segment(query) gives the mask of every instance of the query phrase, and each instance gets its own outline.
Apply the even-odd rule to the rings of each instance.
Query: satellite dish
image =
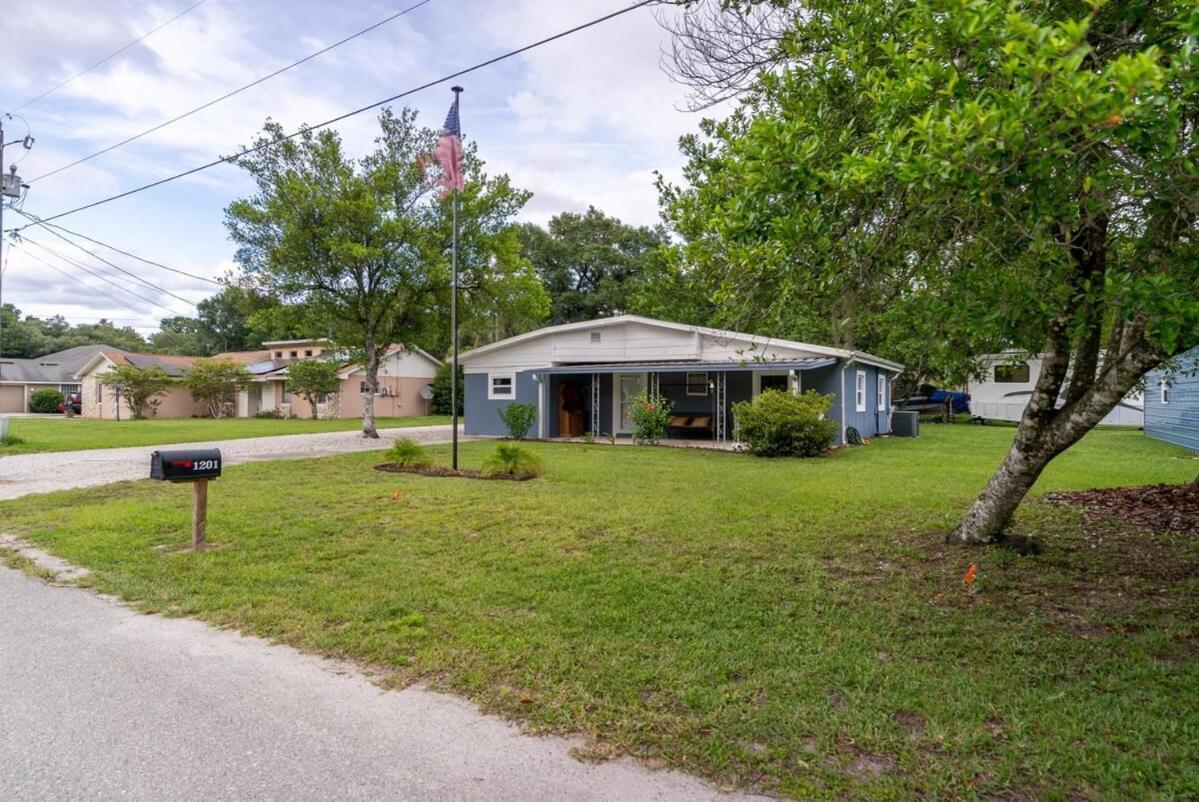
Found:
[[[420,391],[420,397],[424,400],[428,401],[433,399],[434,395],[434,391],[432,385],[425,385]]]

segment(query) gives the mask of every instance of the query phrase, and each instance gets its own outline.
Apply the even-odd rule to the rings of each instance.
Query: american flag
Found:
[[[442,196],[456,189],[461,190],[463,186],[463,178],[461,170],[462,154],[462,146],[459,116],[458,100],[456,96],[445,119],[437,147],[433,155],[442,170]]]

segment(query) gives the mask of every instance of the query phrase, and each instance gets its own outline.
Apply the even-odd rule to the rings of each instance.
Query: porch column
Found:
[[[600,434],[600,408],[601,400],[600,377],[600,373],[593,373],[591,376],[591,429],[593,437],[599,438]]]
[[[547,430],[545,410],[547,405],[546,400],[548,389],[548,374],[539,374],[538,379],[538,433],[539,439],[545,439],[547,436]]]
[[[715,373],[715,399],[716,409],[714,430],[716,443],[723,443],[727,441],[727,413],[726,409],[727,401],[727,372],[720,371]]]

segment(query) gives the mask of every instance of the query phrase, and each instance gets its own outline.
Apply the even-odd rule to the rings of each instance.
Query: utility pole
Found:
[[[3,230],[3,209],[10,199],[20,199],[23,188],[27,189],[16,172],[15,163],[7,173],[4,168],[4,150],[7,145],[21,144],[27,151],[32,148],[35,139],[27,134],[24,138],[6,142],[3,125],[3,119],[0,119],[0,312],[3,308],[3,275],[4,271],[3,254],[4,235]],[[7,437],[8,419],[0,413],[0,438]],[[0,313],[0,357],[2,357],[3,317]],[[0,380],[3,379],[3,362],[0,358]],[[11,119],[11,114],[5,116]]]
[[[458,234],[459,190],[455,182],[452,201],[452,275],[451,298],[451,333],[452,345],[451,378],[452,434],[452,470],[458,470],[459,445],[458,440],[458,398],[459,394],[458,381],[458,352],[459,348],[458,335],[457,306],[458,284]],[[462,86],[454,86],[450,88],[454,95],[454,108],[460,124],[460,96],[463,91]],[[459,139],[461,137],[459,126]]]

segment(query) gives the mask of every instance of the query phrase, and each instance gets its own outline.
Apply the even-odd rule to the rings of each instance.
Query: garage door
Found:
[[[0,387],[0,412],[10,412],[17,413],[25,411],[24,402],[24,386],[20,385],[6,385]]]

